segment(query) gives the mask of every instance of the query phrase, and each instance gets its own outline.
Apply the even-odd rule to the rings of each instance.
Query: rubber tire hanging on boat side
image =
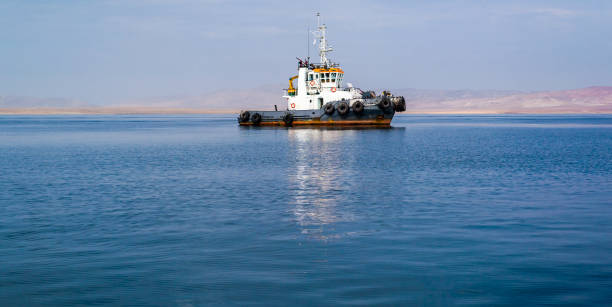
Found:
[[[244,111],[242,112],[241,112],[239,117],[241,122],[247,122],[249,120],[250,116],[250,115],[249,111]]]
[[[383,110],[385,110],[391,107],[391,103],[390,99],[386,96],[382,96],[380,101],[378,104],[379,108]]]
[[[261,122],[262,118],[262,117],[259,113],[255,113],[251,116],[251,120],[253,124],[257,125]]]
[[[364,110],[364,106],[363,102],[359,101],[355,101],[357,102],[353,103],[353,111],[355,114],[359,114],[363,113]]]
[[[395,111],[400,112],[406,111],[406,105],[405,100],[403,96],[400,96],[395,106]]]
[[[340,102],[337,106],[336,108],[338,112],[340,115],[344,115],[348,114],[349,110],[349,105],[345,102]]]
[[[282,117],[284,118],[282,118],[285,124],[285,126],[291,126],[292,124],[294,119],[293,114],[289,113],[286,114]]]
[[[334,112],[334,108],[333,104],[332,104],[328,102],[328,103],[325,104],[323,108],[325,113],[329,115],[332,115]]]

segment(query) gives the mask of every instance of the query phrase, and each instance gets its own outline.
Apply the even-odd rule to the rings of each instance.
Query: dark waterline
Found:
[[[213,304],[290,305],[368,304],[383,305],[611,305],[612,292],[612,116],[397,116],[391,129],[342,130],[238,128],[234,115],[190,116],[0,116],[0,305],[206,305]]]

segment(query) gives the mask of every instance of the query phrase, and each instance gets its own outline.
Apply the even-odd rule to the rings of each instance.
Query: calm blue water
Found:
[[[237,127],[234,116],[0,116],[0,305],[29,305],[115,304],[129,305],[329,305],[333,304],[418,305],[532,305],[551,304],[612,305],[612,116],[396,116],[393,129],[376,130],[247,129]]]

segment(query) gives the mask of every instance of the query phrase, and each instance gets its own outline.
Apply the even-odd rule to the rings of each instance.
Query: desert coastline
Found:
[[[239,110],[216,110],[198,109],[176,108],[158,108],[136,107],[91,107],[89,108],[0,108],[0,115],[105,115],[156,114],[230,114],[239,112]]]
[[[390,91],[405,96],[407,109],[404,114],[548,114],[612,114],[612,86],[592,86],[578,89],[550,91],[520,92],[497,90],[454,90],[396,89]],[[242,109],[254,107],[263,110],[273,110],[276,104],[280,111],[287,105],[277,90],[283,85],[270,85],[238,91],[221,90],[199,96],[142,99],[137,101],[115,102],[110,105],[94,105],[69,99],[0,96],[0,115],[69,115],[156,114],[238,114]]]

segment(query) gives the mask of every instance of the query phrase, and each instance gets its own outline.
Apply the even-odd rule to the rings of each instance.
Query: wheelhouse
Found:
[[[308,72],[306,81],[310,87],[316,86],[325,87],[332,87],[341,88],[344,75],[344,71],[339,68],[316,68]]]

